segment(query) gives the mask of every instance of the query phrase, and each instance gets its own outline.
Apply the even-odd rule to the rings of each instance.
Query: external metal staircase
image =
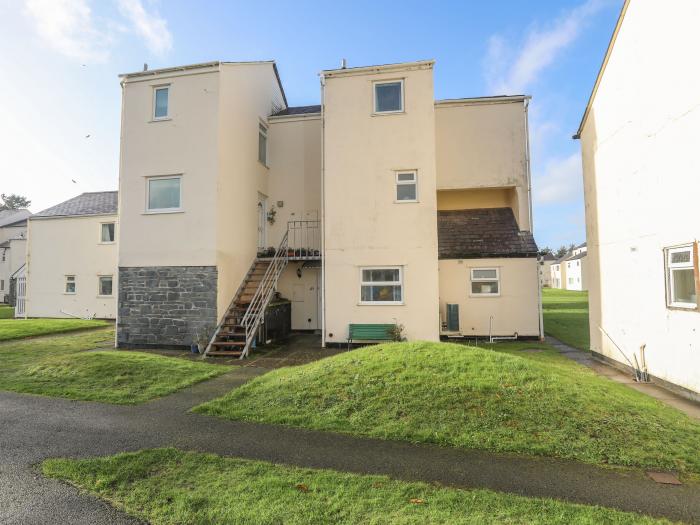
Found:
[[[289,260],[288,232],[286,232],[273,257],[269,258],[256,258],[213,335],[211,340],[204,353],[205,356],[233,356],[242,359],[248,355],[251,347],[254,343],[260,327],[264,321],[265,311],[274,293],[280,276],[287,265]]]

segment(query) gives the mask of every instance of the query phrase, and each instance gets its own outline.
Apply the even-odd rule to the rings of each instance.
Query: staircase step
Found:
[[[242,355],[242,351],[238,350],[210,350],[207,354],[207,356],[224,356],[239,357]]]
[[[232,346],[239,347],[245,346],[245,341],[216,341],[210,344],[213,346],[220,347]]]

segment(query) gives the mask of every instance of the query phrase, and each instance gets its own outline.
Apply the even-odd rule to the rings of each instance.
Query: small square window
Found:
[[[402,269],[399,267],[387,267],[385,268],[363,268],[361,271],[361,289],[360,304],[402,304],[403,298],[402,287],[403,289]]]
[[[167,119],[169,116],[169,86],[159,87],[154,89],[154,99],[153,108],[154,106],[153,116],[154,120],[163,119]]]
[[[667,300],[667,306],[692,309],[697,308],[697,292],[695,276],[693,245],[680,247],[665,250]]]
[[[416,172],[396,172],[396,202],[417,202],[417,177]]]
[[[99,276],[99,284],[98,295],[103,296],[112,296],[112,290],[113,276]]]
[[[101,223],[101,243],[113,243],[115,239],[115,223]]]
[[[181,176],[174,177],[156,177],[147,179],[147,211],[176,211],[181,209]]]
[[[378,82],[374,84],[374,113],[392,113],[403,112],[404,108],[403,91],[403,80],[398,81],[382,82]]]
[[[66,275],[65,278],[65,293],[68,294],[75,294],[76,292],[76,279],[74,275]]]
[[[263,165],[267,166],[267,128],[263,124],[259,124],[259,142],[258,159]]]
[[[470,270],[471,290],[471,296],[496,296],[500,295],[500,272],[498,268],[473,268]]]

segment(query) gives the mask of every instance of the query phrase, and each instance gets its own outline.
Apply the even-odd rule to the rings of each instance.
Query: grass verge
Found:
[[[224,396],[194,408],[197,412],[225,418],[287,425],[389,439],[429,443],[502,452],[559,457],[596,464],[674,469],[684,472],[700,473],[700,456],[696,453],[700,439],[700,424],[680,412],[623,385],[610,381],[540,345],[525,344],[497,346],[505,352],[446,343],[410,342],[377,345],[330,357],[307,365],[276,370],[254,379]],[[521,346],[540,348],[540,353],[524,353]]]
[[[10,306],[4,305],[0,305],[0,319],[10,319],[14,317],[14,308]]]
[[[0,345],[0,390],[120,404],[136,404],[174,392],[185,387],[228,371],[228,367],[142,353],[109,350],[90,352],[85,351],[101,347],[109,348],[114,340],[114,330],[110,328],[46,338],[39,340],[11,341]]]
[[[45,461],[42,467],[45,475],[64,480],[104,499],[128,513],[154,524],[207,524],[216,523],[295,524],[320,523],[425,524],[494,524],[498,523],[559,524],[660,524],[669,522],[600,507],[566,503],[548,499],[523,497],[484,490],[463,490],[439,487],[425,483],[396,481],[384,476],[349,474],[326,470],[305,469],[170,449],[155,449],[103,458],[82,460],[53,459]]]
[[[19,339],[30,337],[60,333],[109,326],[110,322],[101,320],[65,319],[6,319],[0,318],[0,341]]]
[[[542,292],[544,329],[546,334],[550,335],[571,346],[586,351],[590,349],[588,292],[544,288]]]

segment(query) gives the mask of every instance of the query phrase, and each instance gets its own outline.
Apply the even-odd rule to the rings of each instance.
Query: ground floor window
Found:
[[[98,295],[103,296],[112,296],[112,290],[113,276],[99,276],[99,284]]]
[[[75,294],[76,292],[76,280],[74,275],[66,275],[65,278],[65,293],[68,294]]]
[[[401,267],[372,267],[372,268],[361,268],[361,304],[401,304],[403,301],[403,272]]]
[[[470,270],[471,292],[471,296],[496,296],[500,295],[500,272],[498,268],[473,268]]]
[[[695,269],[694,250],[693,245],[665,249],[667,304],[669,306],[683,308],[697,308],[697,292],[695,278]]]

